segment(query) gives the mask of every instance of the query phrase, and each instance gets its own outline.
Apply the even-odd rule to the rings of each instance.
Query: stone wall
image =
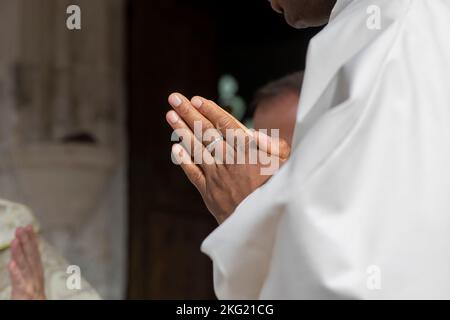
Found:
[[[126,220],[125,209],[126,205],[125,188],[124,90],[123,47],[124,7],[123,0],[0,0],[0,197],[24,203],[32,208],[41,223],[43,235],[73,263],[80,266],[84,277],[106,298],[122,298],[124,293]],[[82,30],[71,31],[66,28],[66,9],[69,4],[76,4],[81,7]]]

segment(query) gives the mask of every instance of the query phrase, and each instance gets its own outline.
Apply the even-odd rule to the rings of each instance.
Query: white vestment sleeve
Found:
[[[220,299],[239,299],[394,298],[450,298],[450,89],[450,46],[446,33],[450,28],[450,3],[446,0],[374,0],[338,1],[341,11],[335,13],[331,22],[311,43],[296,132],[295,147],[290,160],[268,183],[248,197],[225,223],[216,229],[203,243],[202,250],[214,261],[214,278],[216,293]],[[381,15],[381,28],[370,29],[367,24],[367,7],[377,5]]]

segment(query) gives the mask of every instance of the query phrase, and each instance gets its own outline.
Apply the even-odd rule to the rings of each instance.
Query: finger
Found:
[[[38,273],[41,269],[41,260],[39,251],[37,243],[37,238],[31,226],[27,226],[19,235],[24,254],[27,261],[32,270]]]
[[[172,153],[177,161],[180,165],[188,178],[191,182],[198,190],[203,196],[206,191],[206,179],[204,174],[200,168],[195,164],[192,161],[191,157],[187,153],[185,149],[179,144],[175,144],[172,148]]]
[[[204,116],[210,120],[226,139],[227,146],[225,146],[226,150],[222,151],[222,158],[226,158],[225,162],[229,164],[229,160],[234,157],[234,161],[230,162],[233,163],[237,162],[241,164],[241,159],[246,156],[248,156],[248,148],[247,150],[248,143],[252,136],[252,131],[223,109],[212,101],[198,96],[192,98],[191,102],[193,106],[199,110]],[[232,148],[227,148],[228,145]],[[237,154],[232,152],[237,151]]]
[[[254,131],[254,135],[259,149],[267,153],[272,155],[277,156],[282,159],[288,159],[290,152],[290,147],[286,141],[282,139],[278,138],[273,138],[260,131]]]
[[[169,96],[169,104],[173,107],[176,112],[184,121],[189,127],[196,137],[201,142],[206,146],[217,138],[221,137],[221,133],[215,128],[213,124],[200,113],[197,109],[193,107],[191,103],[187,98],[182,95],[178,93],[174,93]]]
[[[32,244],[31,244],[28,236],[28,232],[26,228],[21,228],[17,230],[16,234],[16,238],[18,239],[21,249],[22,252],[28,266],[33,267],[32,269],[34,269],[35,263],[34,258],[33,260],[34,254],[32,248]]]
[[[27,260],[26,259],[21,245],[17,237],[13,241],[11,245],[11,257],[17,266],[21,271],[22,273],[27,274],[31,272],[29,269]]]
[[[252,135],[251,131],[235,118],[227,112],[212,101],[198,96],[196,96],[191,99],[191,104],[206,118],[222,133],[222,135],[226,136],[226,129],[240,129],[244,130],[247,134]]]
[[[169,111],[166,116],[167,121],[174,130],[174,134],[176,135],[177,139],[181,139],[181,143],[183,147],[188,153],[193,160],[194,163],[200,165],[205,172],[209,169],[211,169],[208,167],[215,164],[215,160],[211,154],[204,146],[195,136],[192,132],[190,128],[185,123],[178,115],[175,111]],[[174,141],[175,136],[171,139]]]
[[[30,242],[35,250],[35,252],[38,252],[39,250],[39,240],[37,235],[35,231],[34,230],[32,225],[28,225],[25,229],[27,235],[30,241]]]
[[[34,230],[33,226],[32,225],[28,225],[30,226],[27,226],[28,234],[29,235],[35,256],[38,262],[38,266],[43,270],[42,260],[40,251],[39,246],[39,239],[38,235]]]
[[[13,260],[9,262],[8,267],[9,275],[11,283],[12,289],[15,290],[23,290],[25,281],[20,269],[17,265],[17,263]]]
[[[233,141],[235,148],[235,154],[234,159],[236,164],[257,164],[258,150],[257,143],[254,137],[247,134],[242,129],[238,129],[234,131]]]

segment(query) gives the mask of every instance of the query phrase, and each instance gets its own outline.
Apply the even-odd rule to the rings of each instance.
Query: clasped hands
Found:
[[[172,158],[175,163],[180,165],[188,178],[197,188],[209,210],[221,225],[234,211],[239,204],[250,194],[269,180],[279,167],[288,159],[290,152],[290,147],[285,141],[275,137],[271,137],[264,133],[251,130],[247,128],[235,118],[212,101],[197,96],[189,100],[180,93],[172,93],[168,100],[173,109],[167,113],[166,120],[174,130],[173,140],[180,141],[172,146]]]

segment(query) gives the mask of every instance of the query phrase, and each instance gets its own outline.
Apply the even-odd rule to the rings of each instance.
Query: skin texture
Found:
[[[298,94],[291,92],[286,93],[261,102],[257,105],[253,120],[255,130],[259,130],[266,129],[268,135],[271,135],[271,129],[279,129],[279,137],[284,140],[291,146],[294,131],[299,101],[299,97]]]
[[[336,3],[336,0],[270,0],[273,9],[277,12],[283,14],[288,24],[295,28],[303,28],[321,26],[327,23],[333,8]]]
[[[189,134],[183,136],[183,141],[179,144],[175,144],[172,149],[173,156],[180,164],[185,173],[201,194],[206,205],[219,224],[224,222],[234,211],[237,206],[251,193],[266,182],[271,175],[261,175],[261,168],[265,166],[259,162],[252,164],[247,161],[243,164],[231,164],[221,163],[214,159],[214,155],[206,147],[216,138],[226,134],[225,130],[230,129],[240,138],[246,141],[253,139],[260,153],[265,155],[269,155],[275,159],[282,165],[289,158],[290,146],[284,141],[275,141],[267,136],[252,132],[246,128],[237,120],[213,102],[201,97],[195,97],[190,101],[180,93],[174,93],[169,98],[169,104],[175,109],[167,113],[166,118],[170,126],[175,130],[183,130]],[[237,148],[222,140],[217,144],[223,151],[227,148]],[[201,122],[203,132],[194,133],[194,122]],[[216,134],[205,140],[204,133],[207,129]],[[250,143],[243,145],[247,160]],[[204,160],[199,164],[193,160],[196,156]]]
[[[17,228],[15,238],[11,244],[11,260],[8,266],[12,289],[11,298],[13,300],[46,300],[44,284],[44,273],[41,259],[38,247],[38,238],[30,225],[25,228]]]

